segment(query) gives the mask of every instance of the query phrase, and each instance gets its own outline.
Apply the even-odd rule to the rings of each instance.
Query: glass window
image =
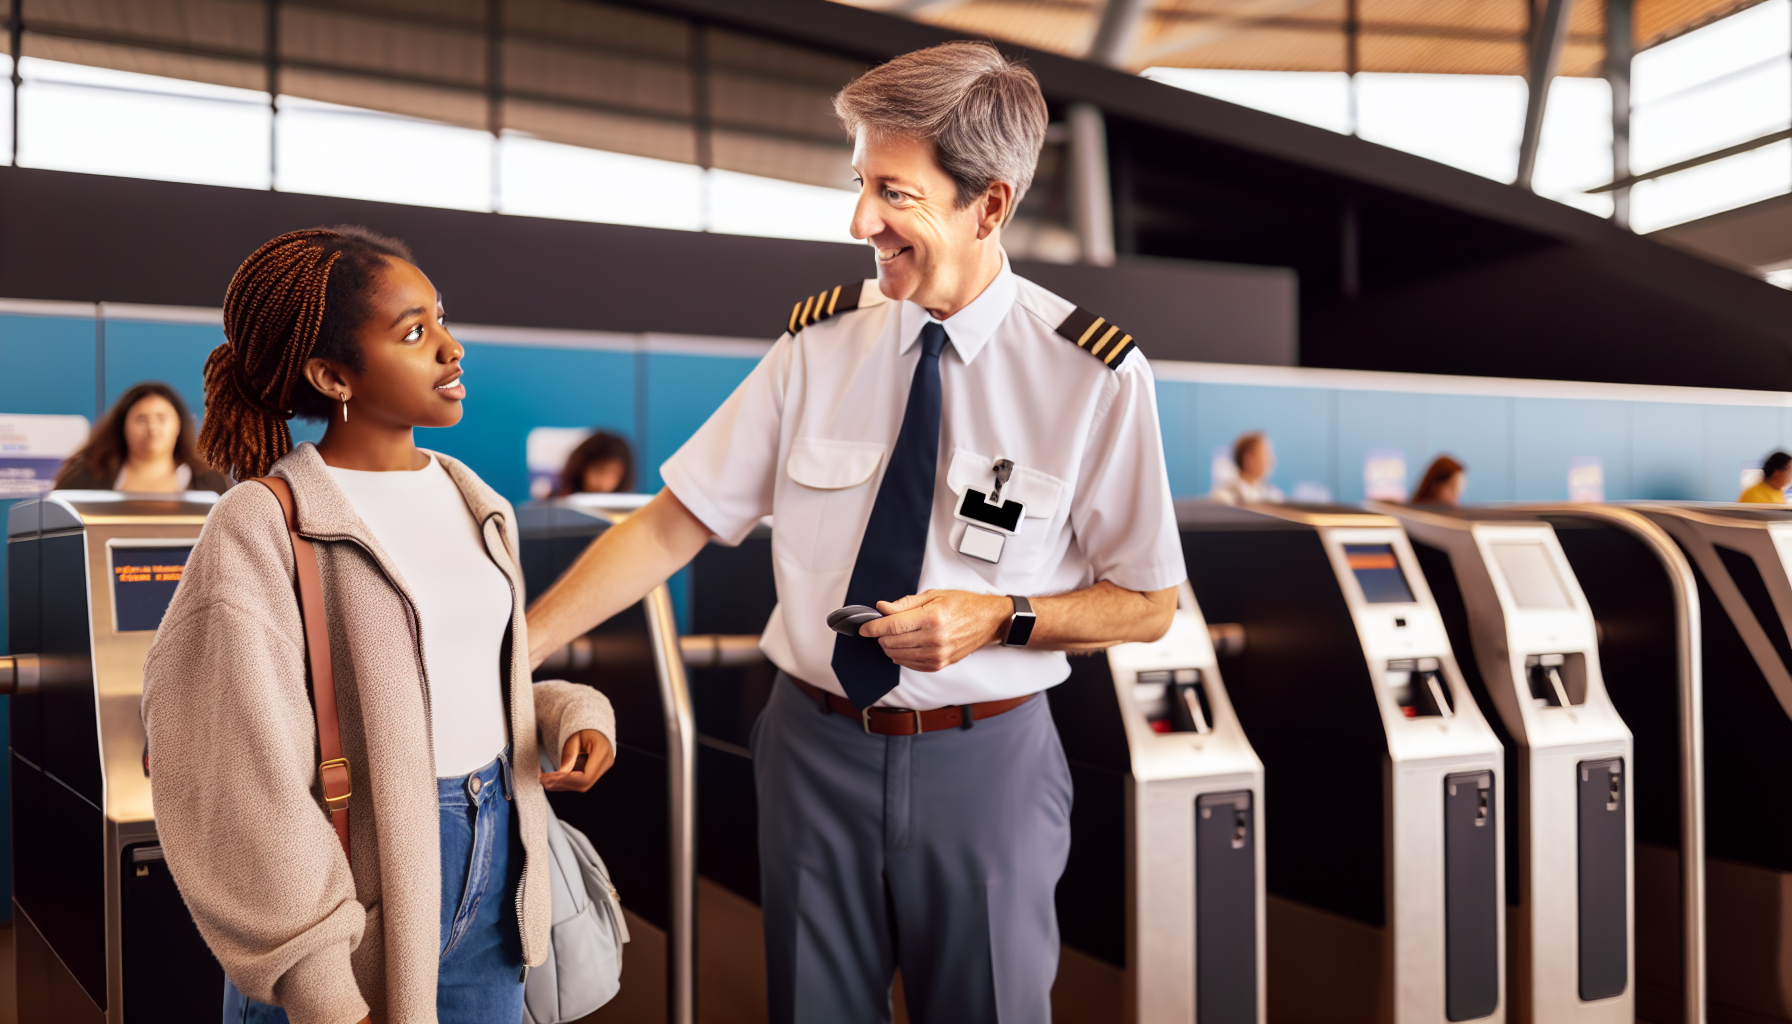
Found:
[[[509,214],[690,230],[701,229],[703,171],[695,165],[577,147],[509,133],[500,140],[500,211]]]
[[[25,57],[20,61],[19,126],[19,164],[27,167],[251,188],[267,188],[269,179],[270,113],[265,93],[195,82]]]
[[[1560,77],[1553,80],[1548,96],[1532,186],[1538,194],[1603,217],[1611,216],[1613,203],[1610,193],[1587,195],[1586,190],[1612,180],[1612,116],[1610,84],[1604,79]]]
[[[856,192],[715,169],[708,174],[710,230],[723,233],[824,241],[855,242],[850,233],[850,222],[858,196]]]
[[[277,169],[275,185],[279,190],[484,212],[492,209],[492,136],[487,132],[282,95],[276,120]]]
[[[1152,67],[1143,72],[1144,76],[1169,85],[1310,124],[1343,134],[1351,130],[1349,104],[1349,76],[1342,72],[1288,72]]]
[[[1516,174],[1518,145],[1522,134],[1527,93],[1523,79],[1515,76],[1369,73],[1357,75],[1359,132],[1363,138],[1447,164],[1502,182],[1510,182]]]

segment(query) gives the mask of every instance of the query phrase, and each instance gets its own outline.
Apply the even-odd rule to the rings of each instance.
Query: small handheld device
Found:
[[[859,636],[859,629],[864,624],[882,617],[882,613],[871,607],[863,605],[846,605],[828,614],[827,620],[828,626],[836,632],[849,636]]]

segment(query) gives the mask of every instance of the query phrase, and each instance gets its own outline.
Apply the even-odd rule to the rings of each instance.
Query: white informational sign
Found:
[[[1602,459],[1597,456],[1571,456],[1568,471],[1568,501],[1575,503],[1600,503],[1605,501]]]
[[[530,497],[538,500],[551,496],[559,482],[559,475],[572,451],[593,434],[590,428],[538,427],[528,433],[526,443],[526,456],[529,478]]]
[[[1238,471],[1232,457],[1231,445],[1219,445],[1212,449],[1210,455],[1210,490],[1216,490],[1234,482],[1238,476]]]
[[[85,442],[89,433],[89,422],[86,417],[77,415],[0,414],[0,500],[36,497],[52,489],[54,479],[63,462]]]
[[[1302,480],[1295,483],[1290,494],[1290,499],[1296,503],[1311,504],[1330,504],[1334,498],[1328,486],[1320,482]]]
[[[1365,499],[1372,500],[1402,502],[1406,500],[1406,465],[1403,451],[1396,449],[1370,449],[1365,453],[1363,474]]]

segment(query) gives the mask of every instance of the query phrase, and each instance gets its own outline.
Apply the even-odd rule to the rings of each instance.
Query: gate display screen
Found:
[[[162,547],[113,547],[110,552],[116,630],[120,632],[135,631],[152,631],[158,628],[182,575],[191,550],[189,545]]]
[[[1413,603],[1415,599],[1405,579],[1391,544],[1344,544],[1343,548],[1347,564],[1356,578],[1367,603]]]

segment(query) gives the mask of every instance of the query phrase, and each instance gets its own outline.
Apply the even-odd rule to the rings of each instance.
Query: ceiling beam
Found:
[[[1086,56],[1088,60],[1108,67],[1121,68],[1134,48],[1144,16],[1151,4],[1151,0],[1106,0],[1102,7],[1096,31]]]
[[[1574,0],[1547,0],[1543,14],[1532,35],[1530,49],[1527,104],[1523,133],[1521,137],[1515,184],[1526,189],[1531,189],[1549,87],[1559,68]]]

